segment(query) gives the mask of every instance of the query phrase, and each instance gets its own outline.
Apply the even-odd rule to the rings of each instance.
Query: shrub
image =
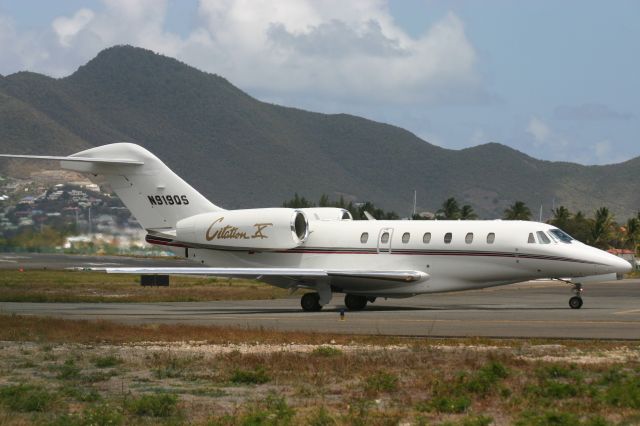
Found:
[[[307,424],[311,426],[328,426],[337,424],[336,420],[330,415],[327,409],[323,406],[322,406],[312,414],[307,421]]]
[[[168,417],[177,413],[177,406],[178,399],[176,395],[170,394],[149,394],[147,395],[143,395],[136,399],[129,401],[127,405],[128,410],[132,413],[141,416],[164,417]]]
[[[70,384],[62,387],[60,391],[64,396],[70,397],[82,402],[95,402],[100,399],[100,395],[95,389],[89,388],[89,389]]]
[[[41,412],[45,411],[51,406],[55,396],[41,387],[33,385],[23,384],[8,386],[0,389],[0,400],[12,410],[23,412]]]
[[[606,391],[604,397],[604,401],[609,405],[617,407],[623,407],[635,409],[640,409],[640,376],[636,375],[627,377],[611,384]]]
[[[230,379],[231,382],[237,384],[263,384],[269,382],[270,378],[263,367],[261,366],[252,371],[250,370],[244,370],[238,369],[234,370]]]
[[[391,373],[380,371],[368,377],[365,382],[365,388],[367,392],[391,392],[397,389],[399,380],[397,376]]]
[[[545,380],[536,387],[533,391],[536,394],[540,396],[556,399],[560,399],[574,397],[579,394],[579,388],[575,384],[558,382],[555,381]]]
[[[574,413],[555,412],[537,413],[525,412],[515,424],[517,426],[573,426],[581,424],[579,418]]]
[[[330,357],[342,355],[343,353],[341,350],[331,346],[319,346],[312,351],[312,354],[317,356]]]
[[[581,373],[572,366],[570,367],[562,365],[556,364],[550,364],[552,365],[547,365],[537,370],[537,374],[539,378],[543,379],[547,378],[552,379],[568,378],[581,379]]]
[[[99,357],[95,359],[94,364],[97,368],[105,368],[114,367],[120,364],[121,360],[117,357],[113,355],[109,355],[107,356]]]
[[[461,426],[488,426],[492,424],[493,422],[493,418],[488,416],[477,416],[473,417],[468,417],[462,420],[460,423]]]
[[[274,425],[283,426],[291,424],[295,411],[294,409],[288,406],[284,397],[279,397],[271,393],[265,400],[260,403],[255,405],[246,413],[239,418],[239,424],[244,425],[264,425],[269,426]]]
[[[461,380],[461,386],[468,391],[477,394],[485,395],[495,388],[497,383],[508,376],[508,371],[500,362],[493,361],[480,369],[469,377],[463,376]]]
[[[100,426],[117,426],[124,423],[124,419],[120,410],[107,404],[102,404],[96,406],[90,407],[84,410],[83,415],[83,425]]]
[[[429,401],[417,404],[416,409],[419,411],[434,411],[442,413],[462,413],[466,411],[471,404],[471,400],[466,396],[458,396],[454,397],[442,396],[437,396]]]
[[[55,367],[58,371],[57,378],[64,380],[70,380],[79,378],[80,376],[81,368],[77,367],[73,359],[68,359],[63,365]]]

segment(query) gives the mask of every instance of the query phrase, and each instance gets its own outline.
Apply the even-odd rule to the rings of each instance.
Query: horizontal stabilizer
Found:
[[[139,160],[125,159],[101,158],[78,157],[68,156],[46,156],[24,155],[0,154],[0,157],[9,158],[24,159],[47,160],[52,160],[76,162],[82,162],[95,163],[124,165],[142,165],[145,163]]]
[[[429,275],[420,271],[408,270],[372,271],[354,270],[335,270],[290,268],[225,268],[203,267],[163,267],[147,268],[128,267],[124,268],[110,268],[100,269],[109,273],[132,274],[185,275],[228,276],[259,277],[266,276],[320,278],[334,277],[351,278],[376,279],[392,281],[409,282],[424,281],[428,279]]]

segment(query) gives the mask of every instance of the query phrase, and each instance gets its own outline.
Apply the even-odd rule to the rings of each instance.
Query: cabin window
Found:
[[[362,244],[363,244],[367,243],[369,234],[367,232],[363,232],[361,235],[360,240]]]
[[[553,229],[549,231],[552,236],[556,236],[559,240],[565,243],[570,243],[573,241],[573,237],[570,236],[570,235],[563,231],[559,229]]]
[[[432,233],[428,232],[423,235],[423,243],[427,244],[430,243],[431,238],[431,234]]]
[[[467,244],[471,244],[473,241],[474,236],[473,233],[467,233],[465,237],[465,241]]]
[[[389,242],[389,234],[388,232],[384,232],[381,237],[381,243],[385,244]]]
[[[453,233],[449,232],[445,234],[444,239],[444,243],[448,244],[451,243],[452,239],[452,234]]]
[[[537,231],[536,233],[538,237],[539,242],[542,244],[550,244],[551,242],[548,236],[542,231]]]
[[[489,233],[486,240],[488,244],[493,244],[495,241],[495,233]]]
[[[410,233],[407,232],[402,235],[402,243],[408,243],[410,239]]]
[[[537,243],[536,242],[535,238],[533,233],[529,233],[528,239],[528,243],[533,244]]]

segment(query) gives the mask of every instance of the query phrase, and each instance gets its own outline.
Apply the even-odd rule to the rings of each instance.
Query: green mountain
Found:
[[[605,166],[586,166],[537,160],[505,146],[493,143],[457,151],[437,147],[400,128],[345,114],[326,115],[265,103],[252,98],[219,76],[200,71],[176,60],[140,48],[117,46],[106,50],[68,77],[56,79],[28,72],[22,72],[0,78],[0,152],[37,154],[69,154],[88,147],[119,141],[136,142],[148,148],[215,203],[228,208],[271,206],[280,204],[296,192],[317,200],[321,194],[365,201],[405,214],[410,211],[414,188],[418,191],[418,209],[435,211],[445,198],[454,196],[462,202],[472,204],[483,217],[501,216],[505,207],[517,200],[525,201],[535,212],[542,203],[548,211],[552,202],[589,212],[605,204],[622,219],[634,214],[640,205],[640,190],[636,177],[640,168],[640,157],[620,164]],[[16,172],[25,166],[2,162],[5,171]]]

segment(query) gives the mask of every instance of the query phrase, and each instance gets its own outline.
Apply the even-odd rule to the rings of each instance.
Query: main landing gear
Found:
[[[321,310],[322,306],[320,303],[320,295],[317,293],[307,293],[302,296],[301,301],[301,306],[304,311],[309,312],[316,312]]]
[[[344,299],[345,306],[351,311],[363,310],[366,306],[369,301],[373,302],[375,299],[371,300],[365,296],[361,296],[357,295],[347,294]]]
[[[583,301],[581,297],[581,294],[583,290],[582,288],[582,284],[578,283],[570,283],[573,285],[573,289],[572,289],[575,295],[569,299],[569,306],[573,309],[579,309],[583,306]]]
[[[360,295],[346,294],[344,300],[345,306],[351,311],[356,311],[363,310],[369,302],[373,303],[376,299],[375,297],[359,296]],[[323,306],[321,303],[321,297],[319,293],[311,292],[303,295],[301,299],[301,306],[304,311],[309,312],[317,312],[321,310]]]

